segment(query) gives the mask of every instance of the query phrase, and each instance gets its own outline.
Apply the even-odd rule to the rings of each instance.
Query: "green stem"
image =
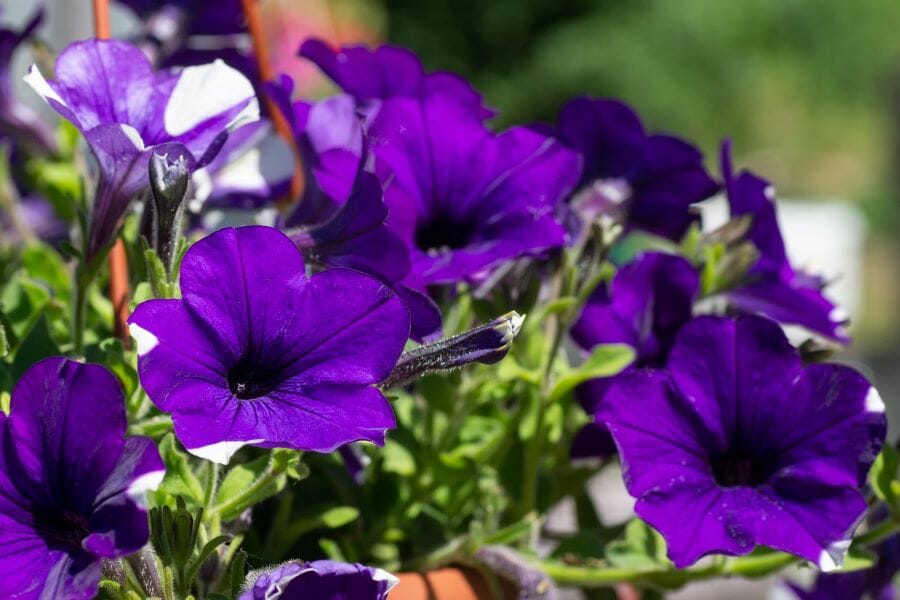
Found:
[[[218,487],[219,464],[211,461],[207,461],[207,475],[204,483],[203,506],[207,508],[207,510],[211,507]]]
[[[209,512],[210,518],[214,517],[218,517],[252,500],[269,485],[285,472],[284,468],[275,466],[277,465],[271,460],[265,471],[249,486],[241,493],[229,499],[222,504],[212,507]]]
[[[86,322],[87,295],[90,283],[92,279],[89,275],[81,263],[76,267],[74,296],[73,300],[74,304],[73,308],[72,327],[71,336],[72,334],[73,352],[78,357],[83,356],[84,344],[84,337]]]
[[[884,540],[900,530],[900,516],[896,515],[874,527],[865,533],[855,538],[854,544],[861,545],[870,545]]]
[[[126,582],[133,592],[143,599],[147,597],[143,586],[129,563],[126,559],[120,559],[119,562],[125,577]]]

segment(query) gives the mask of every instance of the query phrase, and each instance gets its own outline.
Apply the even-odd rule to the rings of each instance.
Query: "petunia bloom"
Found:
[[[560,204],[578,181],[581,159],[556,140],[527,127],[515,127],[497,135],[486,128],[479,116],[455,96],[438,91],[427,91],[418,97],[394,97],[383,100],[367,131],[377,173],[385,186],[385,200],[390,210],[388,224],[410,248],[413,278],[426,285],[479,279],[501,263],[563,246],[566,240],[565,230],[556,217]]]
[[[609,284],[602,284],[594,291],[571,330],[574,341],[587,351],[600,344],[626,343],[635,349],[635,361],[625,372],[633,368],[663,366],[678,332],[692,317],[693,304],[699,289],[699,276],[691,264],[682,257],[658,252],[648,252],[640,255],[633,261],[621,267]],[[572,458],[605,456],[615,452],[614,446],[607,430],[601,422],[593,422],[577,435],[573,443]],[[595,414],[609,388],[618,376],[590,380],[576,389],[576,397],[584,409],[591,415]]]
[[[373,50],[363,47],[332,48],[318,40],[308,40],[301,48],[301,56],[311,59],[352,97],[361,116],[374,160],[374,169],[385,187],[385,200],[391,213],[387,223],[410,248],[413,267],[410,280],[417,286],[458,281],[482,275],[501,262],[564,245],[566,233],[555,217],[559,202],[572,190],[579,176],[579,157],[555,140],[530,128],[517,127],[498,135],[487,129],[483,121],[494,112],[484,107],[482,96],[459,76],[444,72],[426,73],[417,57],[407,50],[384,45]]]
[[[884,406],[877,392],[862,375],[847,366],[821,363],[805,366],[776,323],[755,315],[738,318],[701,317],[684,326],[676,339],[665,370],[637,370],[619,377],[597,412],[614,437],[621,457],[626,488],[637,499],[635,512],[664,536],[670,558],[680,569],[709,554],[745,555],[757,544],[792,553],[829,570],[841,565],[853,532],[868,507],[860,489],[887,433]]]
[[[760,253],[760,257],[750,270],[744,283],[726,292],[729,303],[735,308],[744,312],[761,314],[783,323],[801,326],[812,332],[843,343],[850,341],[845,329],[846,313],[826,298],[822,292],[825,283],[820,279],[795,270],[789,262],[777,219],[774,187],[766,180],[749,171],[743,171],[736,175],[732,171],[729,142],[725,142],[722,147],[721,156],[722,174],[732,216],[752,215],[753,222],[747,236]]]
[[[0,596],[10,598],[41,598],[90,599],[96,594],[103,560],[125,556],[138,551],[148,540],[148,519],[142,504],[145,492],[158,486],[165,470],[153,440],[142,437],[125,438],[126,426],[125,402],[119,383],[111,373],[99,365],[83,364],[62,358],[48,358],[29,368],[12,391],[10,416],[0,415]]]
[[[353,97],[364,114],[371,114],[372,110],[376,110],[381,100],[394,97],[420,97],[434,92],[453,96],[482,120],[493,116],[495,112],[484,105],[483,97],[463,78],[451,72],[441,71],[427,73],[418,57],[408,49],[391,45],[381,45],[373,49],[363,46],[346,46],[335,49],[321,39],[310,38],[301,45],[299,55],[313,62],[347,94]]]
[[[213,159],[231,131],[242,124],[258,119],[259,110],[253,87],[243,75],[219,61],[206,65],[186,68],[178,72],[154,71],[142,52],[124,41],[92,40],[72,43],[57,57],[54,80],[48,82],[34,65],[25,79],[60,115],[73,123],[85,136],[99,164],[97,192],[91,212],[87,254],[91,258],[112,241],[117,227],[133,196],[147,187],[147,167],[150,153],[181,155],[189,157],[191,170],[205,165]]]
[[[409,333],[409,316],[402,302],[390,289],[372,277],[347,269],[329,269],[307,278],[301,253],[283,233],[266,226],[222,229],[191,246],[180,265],[182,300],[150,300],[139,305],[129,320],[138,348],[140,381],[150,398],[161,410],[172,413],[176,435],[191,453],[224,464],[243,444],[329,452],[343,444],[363,440],[382,445],[386,430],[396,425],[389,402],[372,385],[382,381],[396,364]]]
[[[358,564],[343,563],[329,560],[320,560],[312,562],[292,561],[278,566],[270,570],[250,575],[252,581],[239,597],[240,600],[386,600],[391,589],[398,583],[398,579],[386,571]]]
[[[637,114],[625,104],[614,100],[581,97],[572,100],[561,109],[558,124],[558,135],[563,142],[581,154],[584,164],[575,200],[577,212],[589,218],[602,214],[617,218],[628,229],[639,229],[677,241],[699,217],[689,209],[691,205],[711,197],[719,188],[703,167],[703,156],[697,148],[682,139],[669,135],[647,134]]]

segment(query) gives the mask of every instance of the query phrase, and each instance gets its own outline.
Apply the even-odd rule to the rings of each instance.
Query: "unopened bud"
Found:
[[[390,387],[407,382],[428,372],[450,370],[475,362],[486,364],[494,364],[503,358],[509,350],[513,340],[520,330],[525,316],[512,311],[481,326],[449,338],[441,339],[418,347],[402,355],[397,364],[382,386]]]

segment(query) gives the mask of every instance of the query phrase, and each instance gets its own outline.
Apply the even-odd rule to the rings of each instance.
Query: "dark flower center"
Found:
[[[461,248],[467,245],[471,240],[472,229],[470,225],[450,217],[438,215],[419,224],[415,233],[415,243],[417,247],[426,252],[433,253]]]
[[[229,370],[227,377],[229,389],[236,398],[243,400],[253,399],[266,395],[275,389],[281,381],[281,371],[272,365],[261,365],[250,359],[244,358]]]
[[[69,551],[81,549],[81,543],[90,533],[88,526],[87,519],[81,514],[71,511],[37,510],[34,516],[34,526],[39,535],[44,539],[50,549]]]
[[[770,473],[769,467],[764,460],[741,453],[728,452],[712,459],[713,474],[716,481],[721,487],[754,487],[760,485],[766,481]]]

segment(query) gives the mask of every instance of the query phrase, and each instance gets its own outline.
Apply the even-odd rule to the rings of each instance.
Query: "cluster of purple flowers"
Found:
[[[583,350],[616,342],[633,347],[636,359],[622,374],[584,383],[575,393],[592,422],[575,438],[573,457],[618,455],[639,516],[665,536],[671,561],[682,568],[709,554],[743,555],[759,544],[797,555],[827,570],[839,566],[868,504],[860,491],[887,435],[883,401],[863,376],[847,366],[804,363],[779,326],[788,323],[835,342],[847,343],[843,316],[823,294],[823,281],[796,270],[787,259],[769,183],[751,172],[733,173],[727,144],[722,150],[720,183],[706,171],[700,150],[677,137],[647,133],[637,115],[622,102],[580,97],[563,106],[556,126],[518,126],[497,132],[489,123],[495,113],[464,79],[446,72],[427,72],[415,54],[395,46],[334,48],[312,39],[299,50],[337,84],[342,93],[316,102],[292,101],[288,78],[262,85],[289,123],[307,176],[302,198],[270,226],[223,227],[193,244],[180,262],[180,298],[143,301],[128,320],[136,345],[141,386],[160,412],[171,413],[175,434],[190,454],[225,465],[243,445],[325,452],[359,440],[381,445],[396,422],[390,403],[376,386],[389,378],[410,339],[421,342],[441,334],[441,313],[436,299],[465,285],[486,287],[512,261],[548,263],[577,245],[592,225],[613,223],[624,237],[638,231],[677,243],[701,223],[695,205],[724,190],[733,217],[750,216],[744,239],[756,249],[755,261],[727,289],[715,291],[728,309],[721,315],[700,315],[701,268],[693,258],[657,251],[640,253],[592,290],[569,334]],[[12,393],[10,417],[0,416],[0,546],[0,592],[18,597],[92,597],[99,581],[102,560],[130,555],[147,543],[148,527],[142,494],[160,482],[164,468],[152,440],[126,436],[125,406],[119,384],[105,368],[50,358],[28,369]],[[104,255],[132,201],[151,185],[146,175],[153,154],[184,160],[199,194],[227,206],[257,209],[285,193],[293,164],[286,146],[266,145],[273,158],[263,158],[260,145],[268,132],[251,79],[223,62],[156,71],[140,49],[121,41],[88,41],[72,44],[59,55],[52,81],[33,67],[26,79],[51,107],[81,131],[96,158],[98,182],[84,247],[86,261]],[[240,598],[385,598],[394,577],[368,566],[295,561],[256,575]],[[34,126],[32,115],[18,108],[6,112],[16,133]],[[153,2],[131,2],[138,11],[160,10]],[[220,24],[231,24],[230,3],[223,3]],[[12,106],[9,92],[0,84],[0,101]]]

